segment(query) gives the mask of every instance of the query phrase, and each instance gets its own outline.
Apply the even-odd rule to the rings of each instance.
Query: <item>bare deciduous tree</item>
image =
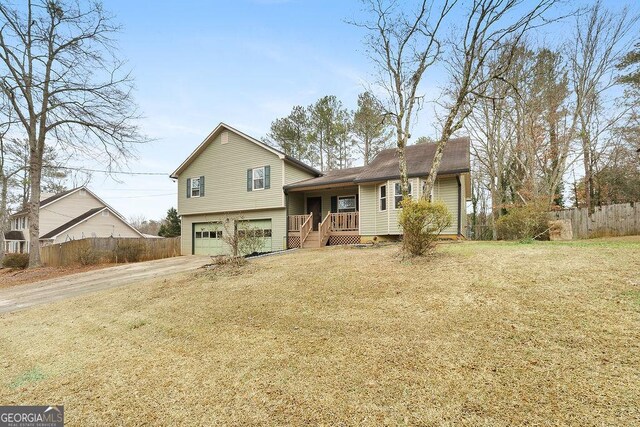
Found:
[[[12,111],[27,137],[29,145],[29,177],[31,189],[29,205],[30,268],[40,265],[39,238],[39,205],[43,159],[46,147],[54,141],[74,151],[102,161],[110,168],[131,151],[132,144],[143,141],[134,120],[138,117],[137,109],[132,99],[132,79],[117,56],[112,35],[120,29],[99,2],[84,3],[60,0],[29,0],[26,4],[12,5],[6,2],[0,3],[0,88],[9,101]]]
[[[600,142],[602,136],[610,131],[627,113],[610,108],[606,112],[604,108],[606,92],[618,82],[615,73],[617,64],[621,61],[635,39],[627,36],[634,30],[638,20],[638,15],[632,15],[626,6],[618,13],[614,13],[604,8],[601,2],[597,1],[585,14],[576,16],[575,41],[570,47],[568,54],[571,71],[572,83],[578,119],[578,137],[581,144],[584,173],[584,184],[585,204],[589,209],[593,209],[594,185],[593,180],[594,168],[597,163],[597,156],[601,154],[603,148]]]
[[[386,113],[395,128],[396,142],[401,180],[401,190],[404,199],[409,196],[405,149],[411,136],[411,127],[415,112],[420,106],[422,95],[418,94],[419,85],[426,70],[437,61],[441,52],[441,44],[438,33],[446,16],[451,12],[456,0],[446,0],[437,7],[433,2],[422,0],[414,13],[404,12],[402,2],[378,0],[364,0],[367,12],[371,15],[371,21],[353,24],[365,28],[369,33],[365,40],[369,55],[378,70],[380,77],[378,82],[386,94],[387,100],[383,104]]]
[[[510,68],[520,42],[527,31],[548,23],[545,16],[554,4],[556,0],[537,0],[531,3],[520,0],[503,1],[499,0],[474,0],[467,11],[460,38],[455,38],[447,44],[449,48],[446,60],[447,68],[452,80],[448,93],[449,102],[444,105],[445,114],[431,168],[426,181],[425,194],[430,194],[436,179],[446,144],[453,134],[460,129],[478,101],[486,96],[488,86],[492,81],[502,79]],[[493,64],[492,68],[486,69],[493,54],[503,50],[506,45],[511,49],[502,56],[503,60]]]

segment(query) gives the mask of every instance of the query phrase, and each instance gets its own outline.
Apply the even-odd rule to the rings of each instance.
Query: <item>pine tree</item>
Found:
[[[352,131],[360,152],[362,153],[365,166],[373,159],[378,152],[388,147],[392,134],[387,121],[382,107],[372,94],[367,91],[358,95],[358,108],[354,114]]]
[[[172,207],[167,211],[167,215],[164,222],[160,227],[158,234],[160,236],[169,238],[170,237],[176,237],[181,235],[181,220],[178,214],[176,209]]]

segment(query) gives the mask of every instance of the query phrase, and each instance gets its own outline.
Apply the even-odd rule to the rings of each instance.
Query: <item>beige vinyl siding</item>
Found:
[[[377,193],[378,185],[360,185],[360,235],[373,235],[377,234],[376,227],[376,221],[378,206],[378,195]]]
[[[360,202],[361,209],[360,213],[361,235],[398,235],[402,233],[398,220],[399,209],[394,209],[394,186],[397,180],[386,181],[387,189],[387,211],[379,211],[379,188],[382,183],[361,185],[360,190],[361,197]],[[453,224],[445,230],[443,234],[457,234],[457,197],[458,193],[456,177],[448,177],[436,180],[434,190],[434,200],[443,200],[453,217]],[[422,180],[411,177],[410,181],[412,185],[414,197],[421,197],[422,185]],[[464,203],[463,203],[462,215],[465,216]],[[461,196],[464,197],[464,191]]]
[[[304,193],[297,192],[293,193],[289,193],[288,198],[288,215],[301,215],[305,214],[305,202]]]
[[[464,175],[460,176],[461,190],[460,195],[461,217],[461,221],[460,232],[464,235],[466,235],[467,218],[466,203],[466,180]]]
[[[193,226],[194,223],[221,222],[229,218],[241,218],[245,220],[251,220],[270,219],[272,228],[272,251],[282,250],[286,247],[285,242],[286,233],[285,229],[287,221],[284,208],[274,209],[242,212],[234,214],[227,214],[223,213],[213,214],[184,215],[182,218],[182,233],[181,238],[182,254],[187,255],[192,254]],[[231,253],[227,244],[222,242],[225,253]]]
[[[103,204],[89,193],[89,192],[78,190],[40,209],[40,236],[44,235],[58,227],[83,214],[92,209],[105,206]]]
[[[315,177],[315,175],[307,171],[301,169],[289,163],[285,163],[285,185],[291,184],[297,182]]]
[[[101,212],[80,223],[58,236],[53,243],[62,243],[69,240],[76,240],[93,237],[111,237],[140,238],[141,236],[133,230],[119,218],[110,212],[105,218]]]
[[[452,216],[452,223],[450,227],[446,228],[443,232],[443,234],[457,234],[458,216],[458,185],[455,177],[449,177],[445,178],[437,179],[434,188],[434,200],[440,201],[444,202]]]
[[[232,132],[228,132],[229,143],[221,144],[221,134],[215,137],[213,141],[189,165],[180,175],[178,181],[178,211],[180,215],[186,215],[210,212],[223,212],[284,207],[284,202],[282,185],[283,179],[283,162],[277,155],[258,145]],[[270,165],[270,189],[247,191],[247,169],[260,167]],[[188,178],[195,178],[205,176],[205,193],[203,197],[187,198],[186,182]]]

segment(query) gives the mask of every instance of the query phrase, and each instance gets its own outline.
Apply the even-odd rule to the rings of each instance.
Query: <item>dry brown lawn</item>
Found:
[[[568,243],[468,243],[442,245],[433,260],[401,260],[396,246],[364,249],[336,248],[302,251],[254,260],[242,269],[193,274],[101,292],[0,317],[0,404],[65,404],[67,425],[524,425],[634,425],[640,421],[640,237]]]

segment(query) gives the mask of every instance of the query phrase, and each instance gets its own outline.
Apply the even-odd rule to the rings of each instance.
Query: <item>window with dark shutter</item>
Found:
[[[188,191],[188,197],[196,198],[202,196],[201,190],[203,185],[202,183],[203,181],[203,177],[199,177],[195,178],[191,178],[188,182],[190,181],[190,186]]]
[[[264,166],[264,189],[269,189],[270,187],[270,166],[268,165],[266,166]]]
[[[264,166],[259,168],[247,169],[247,191],[253,191],[266,189],[270,188],[270,166]]]

